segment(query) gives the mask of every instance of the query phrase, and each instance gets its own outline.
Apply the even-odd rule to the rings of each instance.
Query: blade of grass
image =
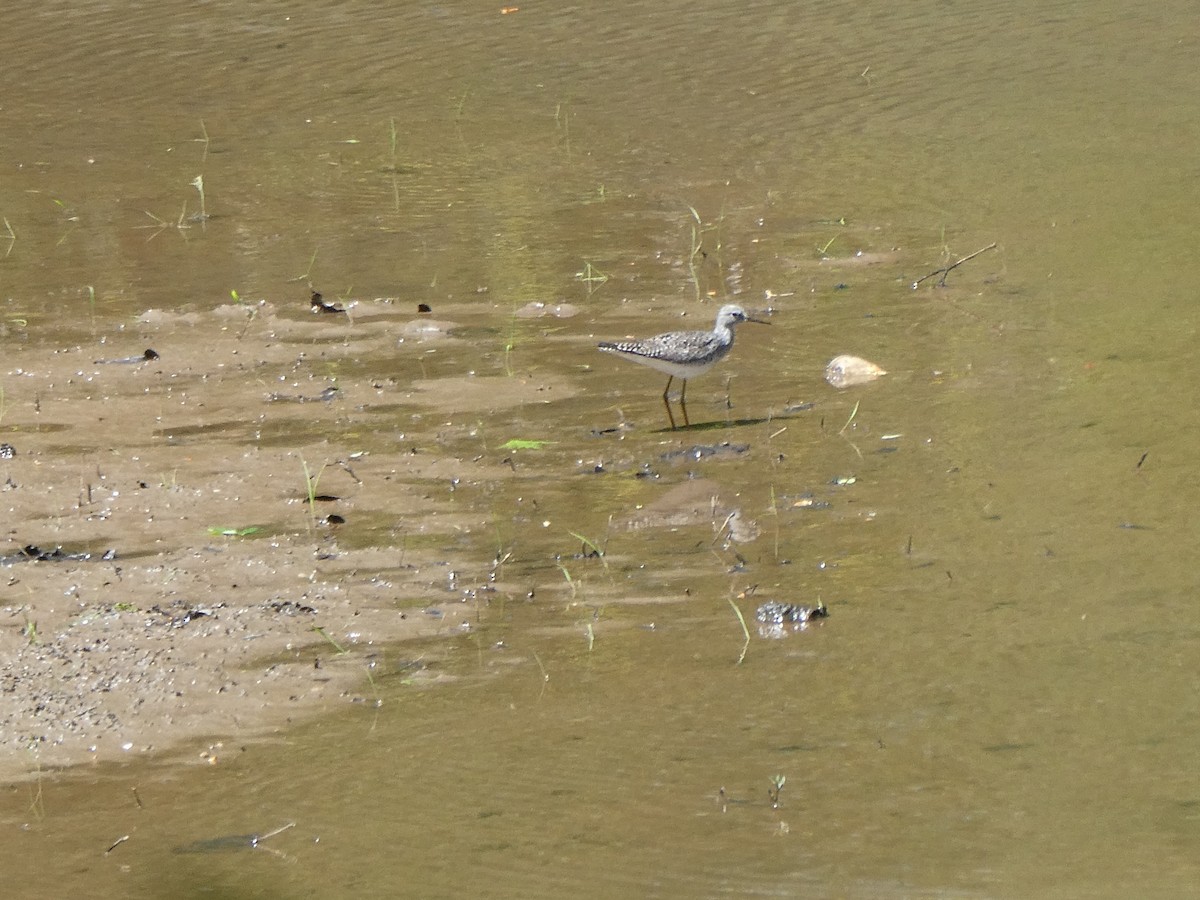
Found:
[[[745,620],[744,615],[732,597],[727,598],[730,605],[733,609],[740,624],[744,635],[744,643],[740,654],[736,664],[741,665],[744,661],[747,655],[751,639],[750,633]]]

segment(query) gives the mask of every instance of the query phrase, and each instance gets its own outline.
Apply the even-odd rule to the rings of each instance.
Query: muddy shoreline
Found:
[[[337,360],[415,356],[429,339],[447,339],[445,327],[416,330],[417,340],[396,340],[417,317],[386,300],[361,305],[364,317],[305,317],[302,300],[283,317],[268,302],[173,314],[150,311],[122,329],[64,349],[17,341],[8,352],[1,437],[13,456],[0,460],[0,497],[7,521],[0,601],[0,779],[10,781],[68,766],[155,753],[213,762],[221,740],[253,738],[348,702],[373,702],[371,678],[437,678],[434,652],[425,643],[409,658],[393,644],[463,633],[479,612],[471,573],[448,579],[450,551],[460,572],[471,568],[459,544],[476,517],[452,503],[452,479],[464,471],[504,473],[484,460],[463,461],[435,434],[404,435],[386,410],[410,395],[415,409],[427,408],[441,389],[433,379],[403,390],[387,373],[344,374]],[[132,359],[153,347],[156,357],[115,364],[109,358]],[[479,403],[495,403],[495,389],[477,391]],[[470,406],[471,394],[455,389],[455,404]],[[476,566],[482,585],[488,562]]]

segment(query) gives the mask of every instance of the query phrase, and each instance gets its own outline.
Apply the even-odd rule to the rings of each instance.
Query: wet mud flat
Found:
[[[549,469],[589,480],[615,474],[655,480],[660,467],[680,484],[606,526],[619,532],[709,526],[718,539],[736,545],[754,541],[760,528],[729,489],[690,472],[699,459],[739,460],[751,445],[712,438],[708,425],[673,433],[652,399],[642,412],[652,430],[626,446],[625,425],[580,431],[584,443],[546,455],[511,449],[513,434],[543,434],[554,412],[577,405],[578,387],[557,362],[533,373],[509,371],[494,308],[465,304],[429,311],[387,299],[351,302],[299,297],[288,303],[225,304],[201,311],[145,311],[120,326],[43,346],[23,332],[10,333],[0,434],[0,503],[7,522],[0,569],[0,777],[11,779],[83,762],[127,759],[145,753],[217,762],[236,739],[250,740],[345,703],[375,703],[381,679],[427,682],[451,677],[441,662],[454,645],[444,639],[486,624],[491,601],[563,595],[570,619],[577,581],[596,545],[564,567],[555,555],[578,547],[575,500],[543,496],[549,507],[507,493],[508,487],[541,484]],[[564,539],[511,570],[499,524],[544,531],[554,508],[571,517]],[[584,328],[547,330],[536,319],[525,327],[569,353],[594,341]],[[779,615],[768,637],[808,626]],[[607,486],[613,509],[628,505],[627,489]],[[588,586],[594,602],[609,602],[616,587]],[[750,621],[765,597],[745,598]],[[779,422],[804,413],[804,406],[781,411]],[[644,590],[618,598],[635,604]]]
[[[477,614],[458,583],[447,589],[450,556],[464,573],[462,537],[476,527],[476,514],[453,505],[448,487],[463,463],[429,434],[407,435],[375,409],[396,403],[397,382],[386,369],[414,312],[377,301],[361,319],[310,315],[304,302],[282,315],[267,302],[172,314],[150,311],[112,332],[81,336],[73,346],[40,346],[30,335],[9,332],[0,427],[0,502],[5,522],[0,575],[0,778],[14,779],[64,766],[176,749],[187,759],[218,759],[220,739],[263,734],[341,702],[371,702],[372,678],[437,679],[436,648],[423,643],[410,660],[389,649],[398,641],[461,634]],[[416,406],[438,392],[426,388]]]

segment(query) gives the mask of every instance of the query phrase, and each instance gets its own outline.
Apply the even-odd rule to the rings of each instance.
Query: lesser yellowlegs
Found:
[[[670,387],[675,377],[682,379],[680,402],[686,426],[690,426],[686,406],[686,381],[707,371],[723,358],[733,346],[734,338],[733,327],[742,322],[769,323],[751,316],[739,305],[725,305],[718,311],[713,331],[682,331],[668,332],[647,339],[599,343],[599,349],[650,367],[667,374],[669,378],[663,393],[663,398],[673,431],[676,427],[668,396]]]

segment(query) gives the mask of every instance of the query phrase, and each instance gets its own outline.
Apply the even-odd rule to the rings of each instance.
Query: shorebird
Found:
[[[680,403],[686,426],[690,426],[686,406],[686,385],[688,380],[709,370],[727,354],[734,344],[734,326],[741,322],[770,323],[750,316],[741,306],[725,305],[718,311],[713,331],[675,331],[640,340],[600,342],[598,346],[601,351],[614,353],[621,357],[653,368],[670,376],[662,396],[673,431],[677,428],[668,397],[671,384],[676,376],[682,380]]]

